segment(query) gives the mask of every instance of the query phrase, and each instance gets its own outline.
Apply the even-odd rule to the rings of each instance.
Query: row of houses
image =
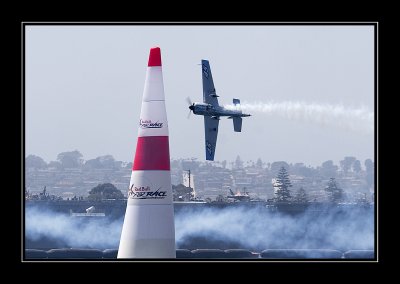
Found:
[[[214,199],[218,196],[226,196],[230,194],[230,189],[234,192],[247,192],[253,199],[269,199],[274,197],[273,179],[277,176],[271,171],[261,167],[250,166],[230,169],[218,164],[191,161],[171,162],[171,179],[173,184],[185,183],[184,179],[190,169],[192,185],[195,189],[197,196]],[[75,168],[60,169],[52,168],[41,169],[27,168],[25,172],[25,188],[32,192],[42,191],[45,185],[50,194],[70,196],[71,195],[86,196],[91,189],[99,184],[109,182],[113,184],[125,194],[128,189],[131,173],[131,167],[93,169]],[[330,177],[315,174],[307,176],[289,173],[289,177],[293,186],[291,188],[293,195],[302,187],[312,200],[321,201],[326,197],[324,190]],[[337,183],[345,192],[349,198],[355,199],[365,195],[372,196],[374,187],[366,184],[365,172],[356,174],[338,175],[336,179]]]

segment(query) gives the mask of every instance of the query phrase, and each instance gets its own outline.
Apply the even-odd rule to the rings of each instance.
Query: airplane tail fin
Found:
[[[240,117],[233,117],[233,121],[234,129],[235,132],[241,132],[242,124],[242,118]]]
[[[235,99],[234,97],[233,101],[233,105],[236,107],[236,111],[240,112],[241,114],[242,112],[240,103],[240,99]]]

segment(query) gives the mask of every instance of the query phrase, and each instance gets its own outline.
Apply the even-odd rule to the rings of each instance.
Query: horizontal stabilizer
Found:
[[[241,132],[242,124],[242,118],[240,117],[233,117],[233,121],[234,129],[235,132]]]
[[[233,103],[234,105],[238,105],[239,104],[240,106],[240,100],[238,99],[233,99]]]

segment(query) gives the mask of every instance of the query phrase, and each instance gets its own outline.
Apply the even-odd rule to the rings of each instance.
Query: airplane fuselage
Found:
[[[249,114],[245,114],[240,110],[228,110],[221,106],[213,106],[209,104],[203,103],[195,103],[189,107],[193,112],[194,114],[198,115],[209,116],[217,118],[222,116],[235,117],[247,117],[251,115]]]

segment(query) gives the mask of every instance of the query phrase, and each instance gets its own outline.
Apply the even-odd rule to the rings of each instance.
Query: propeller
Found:
[[[191,97],[187,97],[186,100],[189,106],[189,112],[187,116],[187,119],[189,119],[194,108],[194,102],[193,104],[190,98]]]

